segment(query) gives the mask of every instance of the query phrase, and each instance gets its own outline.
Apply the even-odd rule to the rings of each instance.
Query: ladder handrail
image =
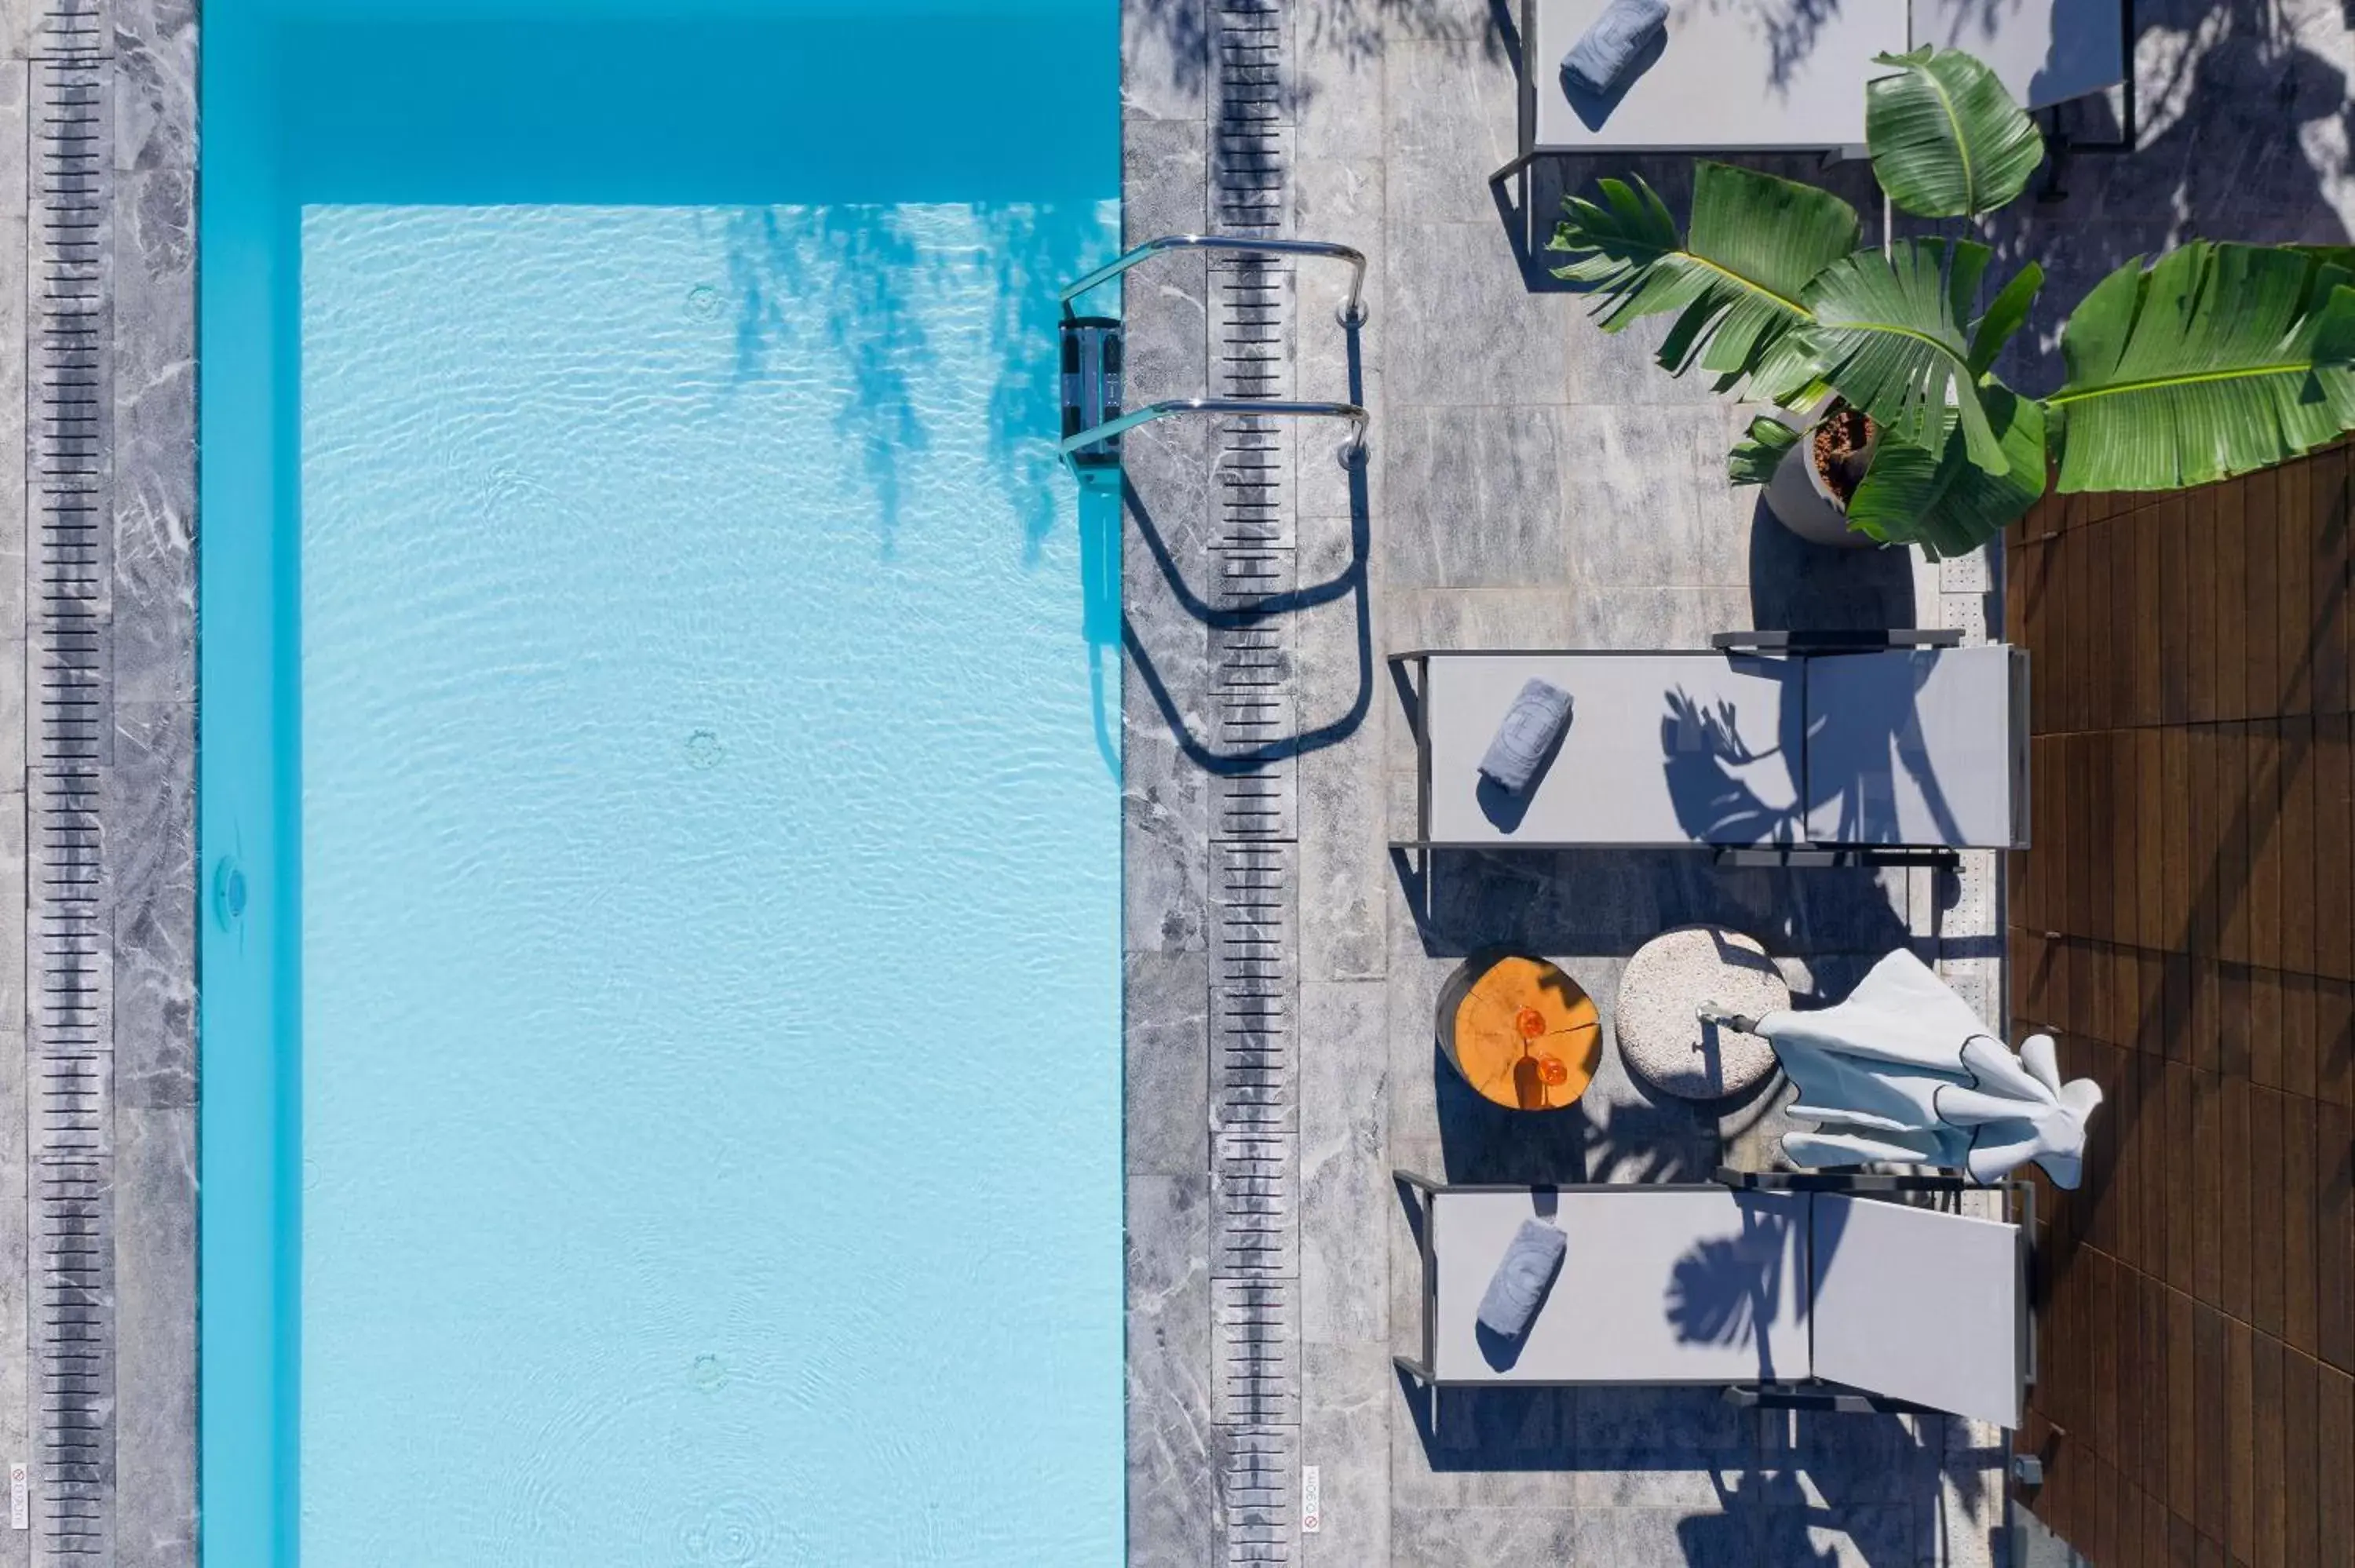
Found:
[[[1083,277],[1063,291],[1060,300],[1066,318],[1073,316],[1072,302],[1157,253],[1176,249],[1199,249],[1264,255],[1305,255],[1331,257],[1349,261],[1352,270],[1348,297],[1338,315],[1344,326],[1355,327],[1366,322],[1368,313],[1362,300],[1362,287],[1367,269],[1366,256],[1353,248],[1324,240],[1266,238],[1197,234],[1173,234],[1145,241],[1108,264]]]
[[[1362,406],[1342,401],[1311,401],[1229,397],[1187,397],[1163,400],[1124,414],[1060,440],[1058,453],[1067,460],[1080,448],[1116,437],[1150,421],[1178,414],[1267,415],[1294,418],[1339,418],[1350,421],[1351,434],[1339,451],[1343,464],[1352,466],[1363,458],[1369,415]]]

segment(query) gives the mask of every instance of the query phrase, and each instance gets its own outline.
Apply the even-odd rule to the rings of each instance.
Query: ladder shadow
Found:
[[[1186,614],[1209,630],[1247,630],[1346,599],[1351,604],[1355,688],[1346,707],[1335,718],[1278,739],[1239,749],[1222,748],[1198,733],[1124,608],[1121,635],[1129,661],[1181,753],[1197,767],[1214,775],[1237,776],[1340,743],[1356,733],[1370,711],[1374,687],[1368,568],[1370,553],[1369,460],[1362,458],[1347,468],[1350,545],[1341,569],[1321,582],[1220,606],[1196,590],[1152,513],[1124,473],[1121,487],[1123,503],[1172,599]],[[1360,328],[1348,325],[1346,344],[1348,400],[1363,403]],[[1286,660],[1297,671],[1297,656]]]

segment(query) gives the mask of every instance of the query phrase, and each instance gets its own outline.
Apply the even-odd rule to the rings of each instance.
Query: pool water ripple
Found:
[[[304,1478],[306,1568],[365,1563],[382,1511],[442,1520],[452,1564],[1089,1563],[1117,1552],[1121,1441],[1117,800],[1095,744],[1072,496],[1039,491],[1050,384],[1014,364],[1052,356],[1050,299],[1007,317],[1006,254],[1056,228],[1024,213],[958,207],[765,210],[758,221],[690,208],[325,207],[306,210],[303,246]]]

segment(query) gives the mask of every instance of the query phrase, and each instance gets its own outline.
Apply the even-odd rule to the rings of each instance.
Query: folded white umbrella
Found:
[[[2087,1121],[2103,1098],[2089,1078],[2061,1082],[2050,1036],[2032,1035],[2016,1056],[1912,951],[1901,949],[1882,958],[1847,1000],[1830,1008],[1806,1012],[1784,1011],[1734,1022],[1768,1040],[1799,1092],[1789,1114],[1818,1123],[1815,1130],[1785,1134],[1783,1150],[1794,1165],[1806,1168],[1880,1162],[1917,1163],[1964,1170],[1975,1182],[1996,1183],[2024,1161],[2034,1160],[2063,1189],[2079,1185]]]

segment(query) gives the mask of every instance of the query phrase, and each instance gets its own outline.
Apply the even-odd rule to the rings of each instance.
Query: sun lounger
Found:
[[[1450,1186],[1399,1171],[1419,1210],[1423,1316],[1420,1353],[1396,1358],[1401,1368],[1432,1388],[1606,1383],[1723,1385],[1741,1403],[1949,1412],[2013,1428],[2032,1369],[2021,1225],[1869,1197],[1870,1192],[1958,1187],[1939,1178],[1736,1176],[1704,1185]],[[1560,1227],[1568,1243],[1559,1272],[1528,1330],[1510,1342],[1486,1332],[1476,1319],[1482,1295],[1518,1226],[1534,1215]],[[2009,1190],[2032,1203],[2024,1183]]]
[[[1966,49],[1986,61],[2024,107],[2041,109],[2102,90],[2126,79],[2125,9],[2119,0],[2026,0],[1994,10],[1977,0],[1871,0],[1836,6],[1798,0],[1671,0],[1666,35],[1648,63],[1608,94],[1594,94],[1564,76],[1562,58],[1610,5],[1610,0],[1523,0],[1520,12],[1521,79],[1519,155],[1494,177],[1508,178],[1538,154],[1599,152],[1834,150],[1860,153],[1865,138],[1866,82],[1883,71],[1873,57],[1929,45]]]
[[[1711,650],[1658,652],[1417,651],[1390,656],[1411,696],[1418,749],[1417,835],[1400,848],[1709,847],[1733,860],[1898,862],[1949,858],[1955,850],[2026,847],[2026,654],[2005,646],[1955,648],[1951,632],[1887,632],[1844,637],[1774,633],[1725,634]],[[1544,768],[1522,791],[1502,790],[1477,768],[1517,694],[1534,678],[1570,694],[1570,726]]]

